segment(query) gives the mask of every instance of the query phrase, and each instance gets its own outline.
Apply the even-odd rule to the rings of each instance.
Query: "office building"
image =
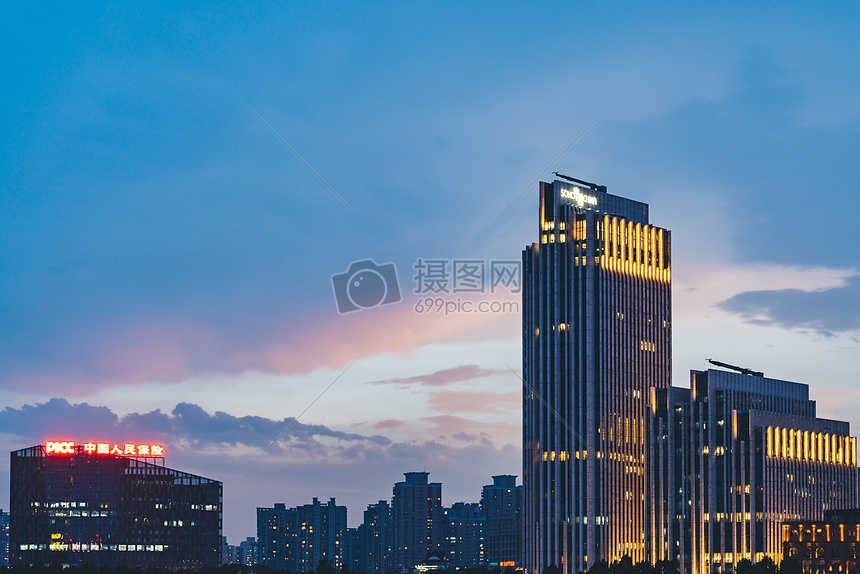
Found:
[[[442,517],[441,493],[442,487],[441,483],[428,483],[428,472],[409,472],[405,474],[405,481],[396,483],[393,490],[392,513],[394,528],[395,568],[411,568],[423,561],[431,553],[441,552],[442,533],[439,525]]]
[[[540,183],[539,240],[523,251],[523,320],[524,566],[528,574],[539,574],[552,564],[566,574],[586,570],[601,559],[611,562],[627,554],[636,562],[649,559],[647,535],[650,517],[646,471],[646,423],[650,414],[647,401],[651,388],[669,388],[671,367],[671,232],[650,224],[648,205],[607,193],[606,188],[560,176],[551,183]]]
[[[77,444],[72,441],[49,441],[44,444],[11,452],[10,554],[12,562],[77,564],[92,562],[97,565],[170,569],[218,566],[221,562],[221,532],[222,486],[220,482],[163,466],[163,448],[159,445],[94,443]]]
[[[516,486],[516,476],[510,475],[493,476],[493,484],[484,486],[482,490],[481,510],[486,519],[486,532],[485,555],[486,563],[492,567],[500,565],[509,566],[520,566],[522,559],[522,486]]]
[[[691,372],[690,388],[654,389],[652,401],[651,452],[649,457],[654,519],[651,531],[652,560],[677,560],[683,573],[731,572],[739,560],[747,559],[756,562],[767,556],[779,563],[783,554],[783,522],[821,522],[828,510],[857,507],[856,438],[850,436],[849,423],[817,418],[815,401],[810,400],[808,385],[764,377],[762,373],[749,374],[711,369]]]

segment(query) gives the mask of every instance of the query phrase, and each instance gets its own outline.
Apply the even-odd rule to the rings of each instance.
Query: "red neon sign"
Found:
[[[87,442],[82,445],[82,449],[86,454],[95,456],[106,455],[137,457],[164,457],[164,449],[162,445],[154,444],[123,443],[122,445],[103,442]],[[45,446],[45,453],[49,455],[61,455],[74,454],[76,451],[76,446],[74,441],[46,441]]]

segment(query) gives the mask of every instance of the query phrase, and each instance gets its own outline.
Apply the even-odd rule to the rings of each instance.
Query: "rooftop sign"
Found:
[[[581,190],[578,186],[575,186],[571,189],[566,189],[562,188],[559,193],[560,197],[570,203],[575,205],[581,209],[587,206],[596,206],[598,202],[597,197],[583,194]]]
[[[134,443],[112,444],[108,442],[85,442],[81,447],[85,454],[95,456],[103,456],[107,455],[137,457],[164,457],[163,446],[158,444],[140,444]],[[76,453],[76,443],[72,441],[45,441],[45,455],[68,455]]]

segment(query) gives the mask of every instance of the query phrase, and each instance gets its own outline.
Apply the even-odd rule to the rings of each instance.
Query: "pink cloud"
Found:
[[[506,372],[508,371],[488,369],[481,368],[477,365],[472,364],[470,365],[464,365],[453,368],[436,371],[429,374],[403,378],[396,378],[369,382],[368,384],[378,385],[383,384],[394,384],[401,385],[418,384],[424,386],[441,386]]]
[[[506,412],[517,410],[521,408],[522,392],[517,390],[506,393],[479,392],[465,391],[440,391],[432,394],[428,401],[431,407],[438,411],[449,413],[465,413],[484,414]]]
[[[301,374],[325,367],[342,368],[354,360],[384,352],[405,353],[433,343],[483,340],[516,335],[519,329],[519,315],[449,315],[430,313],[416,314],[409,302],[344,315],[323,314],[324,318],[290,323],[279,330],[249,340],[231,328],[210,327],[178,319],[151,320],[118,328],[82,344],[80,352],[56,365],[41,365],[25,374],[9,377],[7,384],[14,388],[73,396],[107,386],[127,385],[149,381],[178,382],[191,376],[218,373],[239,373],[253,369],[264,373]],[[446,371],[441,371],[425,376],[421,384],[434,385],[490,375],[495,372],[467,365]]]
[[[408,426],[405,422],[393,419],[387,419],[374,424],[373,424],[371,428],[382,430],[398,430],[408,428]]]
[[[422,421],[431,423],[432,426],[423,432],[423,436],[434,436],[438,440],[443,440],[450,437],[474,435],[485,437],[487,442],[493,437],[515,436],[521,433],[521,426],[503,422],[480,422],[453,415],[440,415],[432,417],[424,417]]]

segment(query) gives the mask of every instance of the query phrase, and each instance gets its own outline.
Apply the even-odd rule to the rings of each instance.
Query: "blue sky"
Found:
[[[365,505],[388,497],[404,471],[427,470],[443,485],[444,502],[476,501],[493,473],[521,474],[519,380],[519,314],[416,313],[414,266],[419,259],[516,260],[523,247],[537,239],[537,182],[557,171],[606,185],[611,192],[650,203],[652,223],[673,230],[674,384],[682,386],[708,356],[810,384],[821,415],[859,423],[860,245],[854,222],[860,210],[860,65],[856,35],[860,13],[853,4],[679,5],[672,3],[475,3],[228,3],[11,6],[2,24],[3,77],[0,93],[0,437],[7,451],[35,444],[61,433],[77,439],[164,441],[168,465],[225,481],[225,532],[233,543],[254,533],[254,507],[335,497],[349,506],[351,526],[359,523]],[[363,258],[397,265],[403,302],[338,315],[330,278]],[[324,180],[325,185],[248,110],[250,105]],[[462,295],[468,301],[517,301],[516,293]],[[248,469],[263,449],[300,414],[281,440]],[[549,164],[599,116],[599,120],[548,169]],[[0,494],[9,476],[5,460],[0,467]]]

